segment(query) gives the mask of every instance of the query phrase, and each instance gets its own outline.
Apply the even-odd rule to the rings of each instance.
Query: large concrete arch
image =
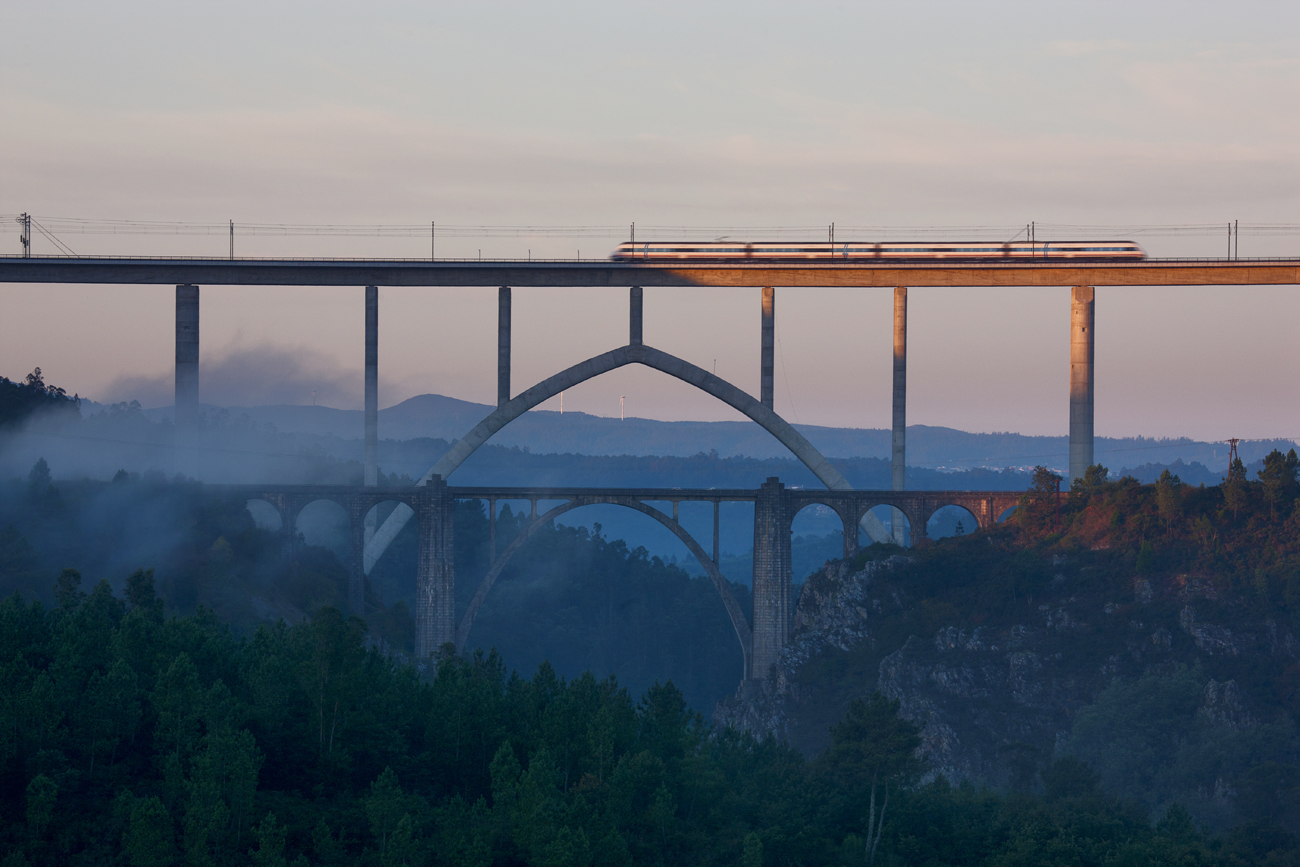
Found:
[[[493,435],[519,416],[554,396],[592,378],[632,363],[639,363],[675,377],[723,401],[756,422],[783,444],[831,490],[853,490],[848,482],[807,439],[773,411],[742,390],[700,367],[667,353],[642,344],[629,344],[583,361],[542,381],[499,407],[452,447],[416,484],[423,485],[435,476],[446,478]],[[388,518],[365,547],[363,570],[367,573],[414,513],[408,508],[399,507]],[[873,538],[884,529],[864,525]]]
[[[680,358],[645,345],[627,345],[587,360],[556,374],[527,390],[493,412],[453,446],[419,482],[423,483],[436,474],[445,478],[495,433],[528,410],[557,395],[589,379],[631,363],[639,363],[665,373],[704,391],[743,413],[778,439],[831,490],[850,490],[851,486],[815,447],[782,418],[745,392],[713,374]]]
[[[518,549],[539,529],[566,512],[588,505],[607,504],[617,505],[639,511],[655,519],[672,532],[684,543],[706,571],[720,596],[742,649],[745,677],[750,678],[751,664],[752,633],[749,623],[717,566],[693,537],[678,523],[657,509],[631,498],[611,497],[607,498],[579,498],[560,504],[532,520],[497,557],[480,583],[456,629],[455,644],[458,652],[463,652],[479,608],[501,572]]]

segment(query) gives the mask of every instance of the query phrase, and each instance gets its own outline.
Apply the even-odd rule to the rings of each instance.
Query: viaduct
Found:
[[[1019,497],[1006,492],[909,492],[905,488],[907,286],[1019,286],[1070,287],[1069,476],[1073,481],[1093,462],[1094,287],[1150,285],[1294,285],[1300,282],[1300,260],[1151,260],[1116,263],[1081,263],[1057,260],[986,264],[817,262],[759,263],[468,262],[464,261],[0,257],[0,283],[169,284],[176,285],[176,434],[181,437],[196,424],[199,401],[199,285],[364,286],[365,352],[365,479],[362,487],[260,486],[245,489],[250,496],[268,501],[280,512],[287,556],[293,556],[296,515],[310,502],[324,498],[341,504],[350,516],[350,605],[361,611],[367,573],[405,524],[415,517],[418,535],[417,655],[426,656],[448,641],[463,649],[481,603],[509,559],[535,530],[570,509],[603,502],[639,510],[664,525],[687,545],[717,587],[744,653],[746,679],[765,677],[789,637],[791,591],[790,529],[795,513],[814,502],[831,508],[843,520],[845,555],[856,553],[858,524],[872,532],[870,508],[886,504],[908,518],[915,539],[923,539],[928,518],[943,505],[967,508],[981,528],[991,526]],[[446,482],[457,467],[503,426],[550,397],[602,373],[633,363],[648,366],[695,386],[745,414],[779,440],[818,477],[827,490],[791,490],[774,477],[757,490],[460,488]],[[773,411],[775,288],[780,287],[894,287],[892,491],[855,491],[817,449]],[[455,444],[413,488],[378,488],[378,287],[382,286],[496,286],[498,293],[498,407]],[[755,398],[707,371],[644,343],[642,329],[643,286],[760,287],[760,398]],[[628,343],[555,374],[520,393],[513,393],[511,374],[511,287],[630,287]],[[486,500],[491,505],[493,548],[490,568],[459,621],[455,618],[451,504],[458,499]],[[718,506],[735,500],[756,505],[752,618],[747,620],[718,570]],[[495,501],[502,499],[532,501],[531,522],[502,552],[495,552]],[[678,522],[678,504],[691,501],[714,503],[714,538],[711,556]],[[399,503],[381,527],[373,520],[376,505],[389,500]],[[671,517],[650,503],[671,502]],[[538,503],[559,502],[538,515]]]

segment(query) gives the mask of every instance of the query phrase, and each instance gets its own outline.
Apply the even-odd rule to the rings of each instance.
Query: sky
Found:
[[[840,239],[926,226],[1009,235],[1025,224],[1114,227],[1241,224],[1239,255],[1300,255],[1300,230],[1268,236],[1254,226],[1300,223],[1300,5],[1293,3],[505,3],[48,3],[5,4],[0,57],[0,214],[96,220],[365,226],[441,224],[440,257],[607,256],[627,226],[752,237],[775,227],[803,227],[817,241],[833,221]],[[1295,287],[1098,288],[1096,312],[1096,428],[1099,436],[1300,437],[1300,295]],[[980,431],[1067,433],[1069,289],[914,288],[909,295],[909,422]],[[203,287],[201,399],[220,405],[313,402],[354,409],[362,402],[362,288]],[[0,286],[0,375],[17,378],[39,365],[49,381],[96,400],[170,404],[174,330],[172,287]],[[793,422],[868,428],[890,425],[892,291],[777,288],[776,410]],[[380,288],[380,405],[431,392],[487,403],[495,402],[495,290]],[[758,393],[759,289],[646,289],[645,340]],[[514,293],[514,391],[626,340],[626,289],[516,289]],[[732,419],[734,411],[663,375],[634,366],[566,392],[565,409],[656,418]],[[236,236],[238,256],[426,256],[428,238]],[[227,234],[204,235],[58,235],[77,254],[226,255]],[[1153,256],[1220,256],[1226,243],[1218,232],[1134,235]],[[0,224],[0,253],[18,253],[18,226]],[[55,252],[38,234],[35,253]]]

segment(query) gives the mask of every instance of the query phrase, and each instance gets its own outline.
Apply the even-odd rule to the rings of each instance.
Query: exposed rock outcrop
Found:
[[[1248,627],[1202,620],[1193,604],[1224,614],[1225,609],[1209,577],[1180,575],[1161,581],[1133,578],[1131,596],[1107,599],[1089,585],[1085,568],[1065,579],[1072,566],[1059,557],[1051,562],[1053,595],[1017,609],[1035,614],[1029,621],[976,626],[950,606],[953,621],[923,635],[902,631],[919,621],[917,606],[908,592],[904,567],[910,559],[898,556],[857,567],[835,562],[805,582],[798,601],[792,639],[767,678],[717,706],[714,722],[784,739],[811,754],[825,747],[829,730],[850,702],[875,690],[900,702],[901,714],[919,724],[931,775],[996,783],[1007,781],[1011,754],[1053,755],[1068,738],[1075,712],[1092,701],[1116,677],[1134,677],[1202,659],[1225,660],[1250,653],[1297,658],[1297,639],[1271,620]],[[1235,680],[1209,681],[1199,713],[1210,721],[1240,730],[1257,724]]]

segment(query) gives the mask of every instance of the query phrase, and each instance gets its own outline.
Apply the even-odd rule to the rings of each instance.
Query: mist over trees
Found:
[[[741,651],[712,584],[599,527],[544,526],[523,546],[488,596],[464,653],[412,660],[415,534],[404,530],[372,573],[365,617],[346,617],[347,572],[326,514],[305,522],[296,564],[282,560],[282,535],[255,522],[243,497],[206,486],[170,467],[85,478],[42,455],[0,479],[0,864],[578,864],[1288,864],[1300,859],[1300,842],[1289,832],[1300,809],[1300,664],[1286,637],[1300,631],[1300,459],[1277,449],[1252,466],[1234,464],[1222,485],[1195,485],[1166,465],[1148,484],[1095,467],[1060,495],[1052,472],[951,474],[983,486],[1026,490],[1015,516],[992,532],[959,534],[907,552],[897,577],[909,603],[875,635],[863,658],[840,657],[797,688],[836,694],[813,745],[761,740],[707,722],[714,703],[738,687]],[[1007,730],[1004,776],[952,783],[923,761],[922,721],[905,718],[901,703],[874,692],[881,656],[960,618],[987,630],[1024,616],[1060,587],[1102,605],[1160,581],[1199,587],[1195,611],[1125,602],[1109,630],[1141,617],[1189,654],[1212,647],[1192,664],[1155,665],[1135,676],[1109,675],[1100,632],[1070,662],[1093,688],[1052,744],[1028,744]],[[162,448],[171,430],[127,403],[83,420],[76,401],[34,373],[20,384],[0,379],[0,432],[42,423],[82,448]],[[599,458],[484,449],[482,473],[608,473],[619,479],[747,479],[782,462],[739,458]],[[206,421],[211,454],[247,461],[230,437],[301,480],[359,482],[359,463],[318,444],[219,415]],[[459,501],[455,513],[458,614],[488,567],[488,519],[481,502]],[[528,516],[507,506],[497,520],[498,551],[526,526]],[[1275,648],[1264,658],[1243,644],[1256,623],[1272,623]],[[870,479],[883,462],[854,458],[839,465]],[[900,549],[875,545],[861,558],[895,557]],[[1194,619],[1210,615],[1232,628],[1222,634]],[[403,445],[425,461],[430,442]],[[801,544],[818,551],[828,538],[808,536]],[[746,587],[731,588],[748,611]],[[412,482],[391,468],[388,482]]]
[[[38,366],[20,382],[14,382],[0,375],[0,429],[14,429],[24,420],[36,414],[45,412],[62,417],[70,417],[77,414],[80,399],[75,395],[69,398],[63,388],[45,384],[42,372]]]
[[[365,624],[327,607],[306,623],[263,627],[242,640],[204,608],[187,617],[167,617],[148,571],[131,574],[123,599],[102,582],[87,590],[72,570],[60,575],[54,608],[12,596],[0,603],[0,678],[6,685],[0,709],[0,831],[9,864],[540,864],[619,865],[643,864],[1082,863],[1283,863],[1297,852],[1295,837],[1263,823],[1214,841],[1201,836],[1185,812],[1174,806],[1154,825],[1141,805],[1102,793],[1096,773],[1076,758],[1061,759],[1044,770],[1045,794],[1006,796],[941,780],[917,785],[916,727],[897,717],[897,705],[873,695],[834,729],[832,749],[810,759],[778,743],[710,728],[671,683],[655,684],[636,697],[611,678],[561,678],[545,663],[530,678],[510,674],[498,655],[442,656],[424,677],[365,643]]]

